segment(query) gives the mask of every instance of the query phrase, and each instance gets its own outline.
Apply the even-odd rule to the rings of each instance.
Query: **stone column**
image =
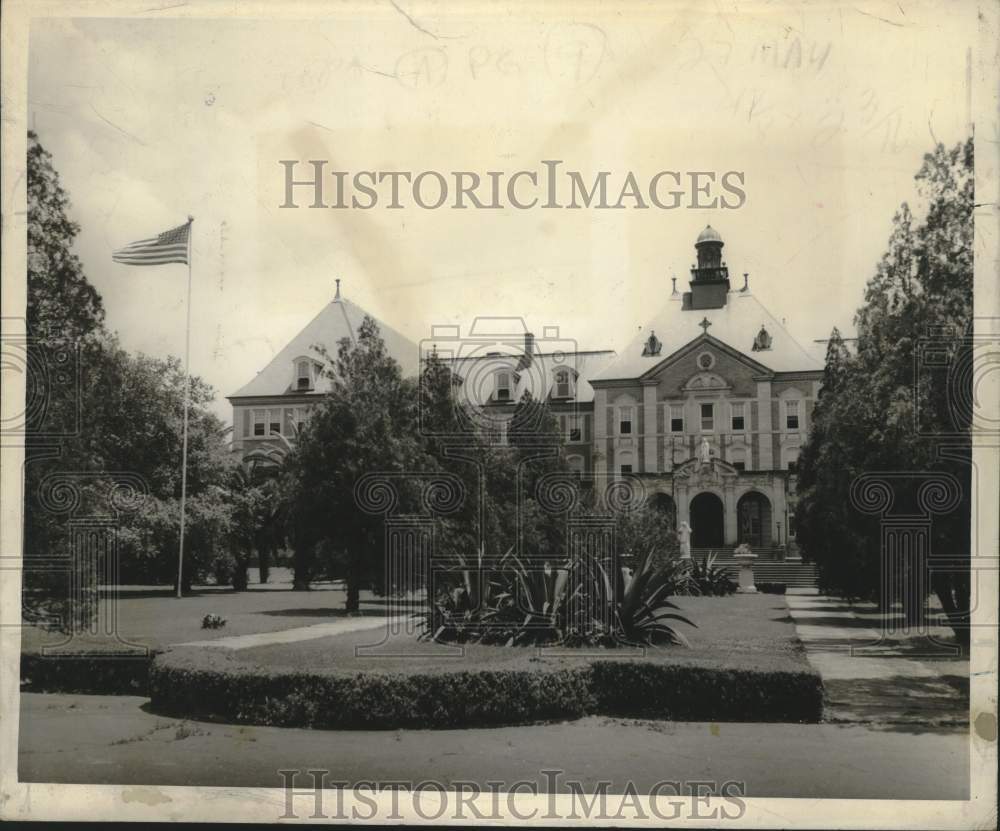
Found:
[[[774,454],[772,444],[772,432],[773,428],[771,416],[771,402],[772,394],[770,381],[757,381],[759,455],[759,470],[772,470],[774,466]]]
[[[735,547],[737,543],[738,531],[737,500],[735,494],[735,486],[728,482],[724,486],[724,542],[726,546]]]
[[[686,522],[690,524],[689,501],[689,489],[685,481],[675,479],[673,496],[675,503],[677,514],[677,520],[678,528],[681,522]]]
[[[592,444],[592,451],[594,455],[594,474],[596,482],[605,482],[608,471],[607,446],[607,391],[601,387],[595,390],[593,417]]]
[[[658,458],[656,396],[658,381],[642,381],[644,424],[644,469],[646,473],[656,474],[661,472],[661,467]]]

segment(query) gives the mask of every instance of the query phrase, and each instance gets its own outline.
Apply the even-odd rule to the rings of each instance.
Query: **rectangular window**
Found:
[[[673,433],[683,433],[684,431],[683,405],[670,405],[670,431]]]
[[[732,409],[732,422],[731,429],[734,431],[745,431],[745,405],[742,403],[734,403],[731,405]]]
[[[786,401],[786,428],[790,430],[799,430],[799,402],[796,400]]]
[[[741,461],[737,461],[732,463],[734,468],[739,471],[745,471],[745,462]]]
[[[556,373],[556,398],[571,398],[573,395],[571,378],[569,370],[561,370]]]
[[[496,400],[501,401],[507,401],[511,400],[511,396],[510,373],[506,372],[498,372],[496,375]]]
[[[621,473],[626,474],[630,474],[632,471],[632,464],[622,464],[620,468]]]
[[[266,435],[266,421],[267,413],[263,410],[253,410],[253,436],[262,436]]]
[[[304,429],[306,418],[306,408],[295,408],[295,416],[294,414],[296,431],[300,432]]]
[[[579,416],[571,416],[568,420],[568,426],[567,441],[572,442],[580,442],[582,439],[582,433]]]
[[[297,376],[297,390],[308,390],[312,387],[310,369],[308,361],[298,361]]]
[[[620,410],[619,433],[621,435],[630,435],[632,432],[632,407],[622,407]]]
[[[701,431],[712,431],[714,428],[714,404],[710,403],[704,403],[700,405],[701,423]]]
[[[281,433],[281,409],[273,409],[269,411],[268,434]]]
[[[787,464],[787,470],[792,473],[797,473],[797,460],[789,460]]]

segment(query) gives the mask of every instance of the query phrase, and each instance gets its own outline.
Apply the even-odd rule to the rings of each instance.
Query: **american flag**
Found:
[[[147,266],[175,263],[188,264],[188,246],[191,223],[189,222],[164,232],[155,237],[134,242],[113,252],[112,257],[114,262],[130,265]]]

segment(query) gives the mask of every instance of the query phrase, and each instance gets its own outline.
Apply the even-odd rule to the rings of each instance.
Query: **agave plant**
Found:
[[[510,548],[500,560],[499,571],[502,588],[497,594],[494,612],[489,621],[488,641],[512,646],[537,645],[559,642],[564,638],[563,615],[570,585],[570,563],[555,566],[550,563],[534,564],[526,563]]]
[[[460,553],[456,554],[458,581],[440,590],[432,600],[428,614],[419,614],[422,639],[440,642],[497,642],[501,637],[500,633],[513,628],[503,620],[508,615],[513,594],[508,586],[512,575],[486,567],[484,550],[479,548],[474,563]],[[510,555],[509,550],[500,563]]]
[[[696,560],[691,560],[691,579],[697,587],[698,593],[707,596],[723,596],[731,594],[736,590],[737,586],[729,577],[727,571],[723,568],[715,565],[717,555],[713,552],[709,552],[701,563]]]
[[[423,638],[443,642],[479,642],[518,646],[535,645],[596,646],[689,644],[673,624],[677,621],[694,626],[667,598],[676,591],[679,582],[688,579],[679,568],[654,566],[652,551],[641,557],[634,572],[624,568],[613,568],[609,562],[583,556],[558,565],[526,563],[509,549],[492,571],[485,568],[482,550],[473,565],[459,554],[458,561],[461,579],[438,595],[424,624]]]
[[[634,571],[624,568],[612,569],[607,561],[593,561],[593,577],[589,587],[590,595],[603,609],[585,622],[586,628],[572,626],[566,639],[567,645],[600,645],[604,646],[633,645],[650,646],[671,643],[689,646],[687,639],[674,627],[673,622],[680,622],[695,626],[693,622],[679,613],[679,608],[667,599],[676,589],[673,570],[654,566],[652,550],[637,560]]]

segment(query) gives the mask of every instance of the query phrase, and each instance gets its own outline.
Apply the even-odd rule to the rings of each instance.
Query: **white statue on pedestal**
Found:
[[[692,527],[685,521],[680,524],[678,531],[678,536],[680,544],[681,559],[691,559],[691,543]]]
[[[710,464],[711,456],[711,448],[707,439],[703,438],[701,445],[701,460],[702,464]]]

